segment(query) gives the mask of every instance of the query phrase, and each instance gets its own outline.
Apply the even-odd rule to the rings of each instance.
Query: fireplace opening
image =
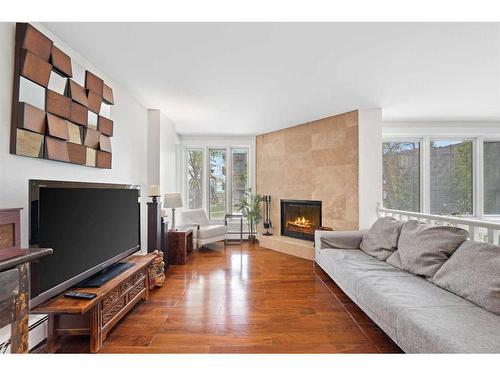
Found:
[[[281,200],[281,235],[288,236],[311,241],[314,241],[314,233],[322,224],[322,220],[321,201],[307,200]]]

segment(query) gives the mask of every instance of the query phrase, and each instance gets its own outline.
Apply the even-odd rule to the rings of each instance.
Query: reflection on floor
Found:
[[[249,244],[225,246],[221,243],[194,254],[187,265],[170,267],[165,286],[151,292],[149,300],[139,305],[132,311],[112,330],[100,353],[373,353],[400,352],[399,348],[333,283],[325,273],[309,261]],[[89,352],[88,338],[71,337],[61,340],[60,352]]]

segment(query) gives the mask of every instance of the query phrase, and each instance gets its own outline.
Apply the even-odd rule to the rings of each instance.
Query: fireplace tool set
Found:
[[[265,195],[263,196],[264,206],[264,217],[263,226],[266,231],[263,235],[268,236],[272,236],[272,233],[269,232],[269,229],[272,228],[272,224],[270,218],[270,210],[271,196],[269,195]]]

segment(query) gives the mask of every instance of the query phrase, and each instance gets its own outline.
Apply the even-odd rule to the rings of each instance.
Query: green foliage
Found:
[[[191,150],[187,153],[188,177],[189,199],[188,204],[188,208],[193,209],[202,207],[202,181],[203,159],[203,152],[198,150]]]
[[[248,189],[240,200],[236,206],[238,210],[240,210],[248,222],[250,235],[254,235],[256,232],[256,225],[260,222],[262,217],[261,214],[260,204],[263,200],[261,195],[252,193],[252,189]]]

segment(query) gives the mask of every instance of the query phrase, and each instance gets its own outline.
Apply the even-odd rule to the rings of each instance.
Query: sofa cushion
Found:
[[[414,353],[500,353],[500,317],[477,306],[445,306],[418,308],[409,309],[398,316],[396,327],[396,340],[398,344],[405,352]]]
[[[404,224],[405,223],[392,217],[381,217],[374,223],[368,232],[364,234],[359,248],[366,253],[380,260],[386,260],[393,252],[397,250],[399,235]]]
[[[204,239],[216,237],[223,236],[225,235],[227,231],[227,227],[223,225],[208,225],[200,227],[199,231],[198,236],[200,239]]]
[[[379,276],[370,274],[358,281],[356,288],[356,295],[359,303],[373,312],[377,317],[388,325],[395,327],[398,319],[405,314],[407,309],[419,307],[440,306],[474,306],[472,303],[456,295],[436,286],[422,278],[414,275],[410,273],[398,270],[399,274]]]
[[[343,249],[326,249],[322,251],[322,260],[329,269],[330,274],[352,298],[356,299],[356,288],[359,281],[367,276],[380,275],[411,275],[406,272],[396,269],[386,263],[369,256],[361,250]]]
[[[463,297],[488,310],[496,314],[500,314],[500,246],[493,245],[474,241],[467,241],[462,244],[444,265],[437,271],[433,278],[433,282],[437,285]]]
[[[401,233],[398,244],[398,251],[403,269],[417,275],[432,278],[436,272],[453,253],[468,237],[468,232],[461,228],[446,226],[432,226],[416,220],[410,220],[404,224]]]

